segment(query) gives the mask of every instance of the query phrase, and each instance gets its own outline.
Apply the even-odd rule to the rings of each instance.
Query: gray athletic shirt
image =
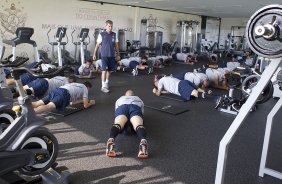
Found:
[[[102,60],[100,59],[96,61],[96,68],[102,68]]]
[[[175,94],[179,96],[180,96],[180,94],[178,90],[178,85],[180,81],[180,80],[175,78],[171,76],[166,76],[164,77],[163,77],[159,80],[158,84],[158,88],[159,90],[163,89],[169,92],[170,93]]]
[[[75,102],[79,100],[83,100],[83,98],[87,98],[88,100],[88,91],[87,87],[83,84],[79,83],[70,83],[60,87],[61,88],[68,90],[68,91],[70,95],[70,100],[71,102]]]
[[[128,58],[120,60],[120,64],[126,67],[129,67],[130,62],[133,61],[138,61],[136,62],[141,63],[141,57],[132,57]]]
[[[54,89],[62,86],[69,83],[68,78],[66,77],[61,76],[57,76],[55,77],[54,77],[50,79],[45,79],[48,81],[48,85],[49,85],[47,93],[53,90]]]
[[[188,80],[193,83],[197,86],[198,86],[204,81],[202,80],[206,80],[208,79],[207,75],[203,73],[199,73],[187,72],[184,77],[184,80]]]
[[[143,115],[144,113],[144,104],[142,100],[137,96],[122,96],[116,101],[115,105],[115,109],[116,109],[120,106],[126,104],[133,104],[139,106],[141,108]]]

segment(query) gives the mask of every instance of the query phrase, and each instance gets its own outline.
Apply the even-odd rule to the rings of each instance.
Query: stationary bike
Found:
[[[14,102],[13,99],[12,94],[10,89],[5,82],[6,78],[4,70],[5,67],[17,67],[25,63],[29,58],[20,57],[16,57],[14,61],[10,61],[11,57],[12,58],[12,55],[11,55],[2,61],[1,59],[0,64],[0,111],[0,135],[2,131],[13,122],[16,116],[15,112],[13,110],[12,112],[13,102]]]
[[[49,78],[56,75],[66,68],[64,67],[59,69],[55,72],[47,74],[41,75],[36,74],[30,70],[24,67],[13,69],[12,73],[16,81],[16,85],[19,91],[20,97],[19,95],[18,101],[19,105],[12,108],[16,115],[15,119],[0,135],[0,177],[6,174],[17,170],[24,175],[33,176],[41,174],[54,165],[58,154],[58,142],[54,135],[49,132],[46,128],[42,127],[45,123],[45,119],[36,115],[32,105],[31,101],[24,91],[23,86],[20,80],[20,76],[23,72],[27,72],[37,77],[44,78]]]

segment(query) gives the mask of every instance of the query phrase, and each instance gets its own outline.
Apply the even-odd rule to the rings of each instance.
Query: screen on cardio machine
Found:
[[[65,37],[67,28],[65,27],[58,27],[56,34],[56,37],[58,41],[60,41]]]
[[[89,33],[89,29],[87,28],[82,28],[79,35],[80,40],[82,41],[86,40],[84,39],[87,38]]]
[[[25,27],[18,27],[16,31],[16,35],[18,39],[23,40],[30,40],[30,39],[34,32],[34,29],[33,28]]]

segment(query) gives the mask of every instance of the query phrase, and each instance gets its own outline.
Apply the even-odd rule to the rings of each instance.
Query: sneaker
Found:
[[[215,110],[216,108],[217,110],[220,106],[222,102],[223,98],[224,97],[219,97],[216,102]]]
[[[146,140],[144,139],[143,138],[140,142],[139,149],[138,158],[147,158],[148,156],[148,145]]]
[[[137,76],[138,75],[138,71],[135,69],[133,69],[131,73],[132,73],[133,76]]]
[[[153,72],[153,67],[149,67],[148,70],[148,74],[154,73]]]
[[[101,90],[102,92],[107,93],[109,92],[109,89],[106,87],[102,87]]]
[[[113,138],[109,138],[107,142],[106,155],[106,156],[111,157],[116,157],[117,155],[114,149],[115,145],[114,140]]]

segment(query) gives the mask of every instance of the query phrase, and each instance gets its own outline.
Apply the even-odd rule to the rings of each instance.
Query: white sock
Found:
[[[106,87],[105,81],[104,83],[102,80],[102,88]]]

